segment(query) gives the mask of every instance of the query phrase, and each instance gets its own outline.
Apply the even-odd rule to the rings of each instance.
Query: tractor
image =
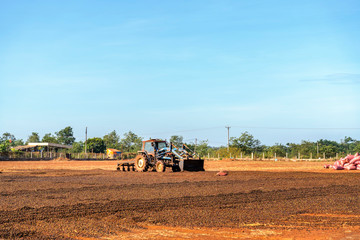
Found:
[[[184,144],[181,148],[178,148],[171,143],[169,145],[166,141],[158,139],[152,139],[144,141],[143,140],[141,152],[139,150],[135,160],[128,161],[118,164],[118,170],[123,169],[124,171],[126,166],[130,171],[130,168],[139,172],[143,172],[155,170],[158,172],[164,172],[167,168],[171,168],[173,172],[182,171],[204,171],[204,161],[193,152],[192,152],[190,148]]]

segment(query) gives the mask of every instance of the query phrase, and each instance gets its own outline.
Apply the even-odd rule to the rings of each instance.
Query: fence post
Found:
[[[288,158],[288,153],[286,151],[286,158]]]
[[[231,159],[232,155],[230,152],[230,157]]]
[[[312,153],[310,153],[310,160],[312,160]]]
[[[219,159],[219,152],[218,154],[218,161]]]
[[[301,155],[299,151],[298,153],[298,159],[300,160],[301,159]]]
[[[338,159],[338,153],[336,153],[336,159]]]
[[[243,158],[242,151],[241,153],[241,160]]]
[[[251,156],[252,161],[254,158],[254,153],[252,151]]]
[[[275,159],[273,160],[276,160],[276,152],[274,153],[274,157]]]
[[[265,159],[265,155],[263,151],[263,161]]]
[[[325,152],[323,154],[323,159],[326,159]]]

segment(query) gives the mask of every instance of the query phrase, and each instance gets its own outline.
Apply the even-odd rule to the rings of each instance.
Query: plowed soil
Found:
[[[116,161],[98,162],[50,161],[48,162],[0,162],[0,239],[139,239],[304,239],[360,239],[360,171],[336,171],[322,168],[323,163],[269,162],[212,161],[205,164],[206,172],[174,172],[168,171],[164,173],[148,172],[144,173],[116,171]],[[216,171],[225,168],[230,171],[228,176],[216,176]]]

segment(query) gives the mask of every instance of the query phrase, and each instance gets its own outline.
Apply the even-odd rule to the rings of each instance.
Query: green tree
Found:
[[[337,154],[335,153],[341,152],[341,147],[339,143],[338,142],[324,139],[320,139],[318,142],[319,148],[319,154],[321,154],[321,156],[324,152],[326,155],[327,156],[334,156]],[[349,150],[349,144],[347,147],[347,150]]]
[[[28,137],[27,141],[27,145],[29,143],[35,143],[40,142],[40,138],[38,133],[36,132],[32,132],[32,134]]]
[[[22,139],[17,140],[14,135],[11,134],[7,132],[5,132],[0,138],[0,152],[9,152],[11,147],[22,145],[24,145],[24,143]]]
[[[360,141],[356,141],[353,145],[353,149],[354,153],[359,152],[360,154]]]
[[[341,143],[339,147],[340,147],[339,151],[348,154],[346,153],[350,153],[353,149],[352,149],[356,144],[355,145],[356,141],[356,140],[350,137],[346,136],[345,136],[343,140],[341,140]]]
[[[199,141],[199,143],[196,147],[196,153],[201,157],[206,156],[209,151],[208,140],[203,140],[205,141]]]
[[[9,142],[14,142],[16,140],[15,136],[7,132],[3,133],[3,134],[1,138],[0,137],[0,142],[3,142],[9,140]]]
[[[337,150],[335,146],[331,145],[323,145],[322,147],[321,145],[320,151],[321,153],[325,153],[325,156],[330,157],[332,157],[336,155]]]
[[[129,132],[124,134],[124,138],[120,141],[121,150],[124,152],[136,152],[140,150],[142,145],[142,138],[137,136],[136,134],[130,131]]]
[[[119,147],[119,142],[120,138],[118,134],[117,134],[115,130],[111,132],[103,137],[103,140],[107,148],[115,148],[115,149]]]
[[[5,153],[10,151],[11,144],[10,140],[5,140],[7,141],[2,141],[0,144],[0,152]]]
[[[72,150],[70,150],[74,153],[80,153],[84,151],[84,142],[80,141],[78,142],[74,142],[72,146]]]
[[[188,143],[186,143],[186,146],[189,147],[192,152],[194,152],[194,151],[201,157],[205,157],[209,154],[208,153],[213,155],[214,153],[215,155],[215,149],[209,146],[208,144],[208,140],[200,140],[196,145],[196,147],[194,142]]]
[[[87,139],[87,152],[100,153],[104,153],[106,149],[106,147],[104,141],[100,138],[94,137],[96,138],[93,138]]]
[[[69,126],[63,129],[58,132],[55,133],[57,140],[60,144],[68,145],[72,145],[74,143],[75,139],[75,137],[73,137],[73,131],[71,127]]]
[[[230,138],[230,146],[233,147],[241,149],[241,151],[246,152],[244,153],[248,154],[252,152],[259,151],[261,150],[261,142],[257,139],[256,139],[250,134],[246,131],[247,132],[242,133],[240,137],[236,138],[234,137]]]
[[[233,158],[241,156],[241,149],[234,147],[229,147],[229,151],[227,147],[223,147],[223,146],[216,150],[215,154],[216,158],[218,156],[222,158],[230,158],[230,155]],[[245,155],[242,156],[245,157]]]
[[[177,147],[181,147],[183,143],[183,138],[182,136],[174,135],[170,137],[170,142],[173,144]]]
[[[48,134],[45,134],[41,141],[43,142],[52,143],[59,143],[55,136],[51,136],[53,135],[50,133],[46,133]]]
[[[275,154],[276,152],[277,157],[284,157],[286,156],[287,148],[287,147],[281,144],[277,143],[276,144],[267,148],[268,156],[266,157],[273,157]]]
[[[23,140],[22,139],[18,139],[14,141],[13,142],[14,146],[18,146],[25,145]]]

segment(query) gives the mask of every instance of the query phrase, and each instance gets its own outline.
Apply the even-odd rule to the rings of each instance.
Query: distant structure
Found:
[[[22,151],[32,151],[30,152],[36,151],[40,151],[40,147],[43,151],[53,151],[54,149],[55,153],[58,149],[71,149],[72,147],[72,146],[60,144],[50,143],[28,143],[28,145],[18,146],[12,148],[12,149]]]
[[[106,150],[107,156],[107,158],[112,159],[121,159],[121,151],[116,149],[109,148]]]

